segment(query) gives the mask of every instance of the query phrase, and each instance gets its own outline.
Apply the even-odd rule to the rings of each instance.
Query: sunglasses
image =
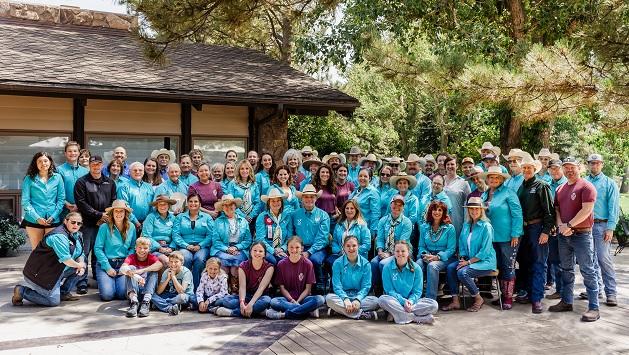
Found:
[[[390,174],[380,174],[381,177],[389,177],[392,175]]]
[[[307,158],[312,156],[312,154],[305,153],[301,155],[304,157]]]
[[[79,227],[83,225],[83,222],[70,220],[71,221],[69,221],[71,225],[75,225],[79,226]]]

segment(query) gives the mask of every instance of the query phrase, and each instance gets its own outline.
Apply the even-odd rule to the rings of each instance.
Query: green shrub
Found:
[[[19,229],[18,225],[9,219],[4,218],[0,220],[0,249],[9,250],[15,250],[23,244],[26,240],[24,233]]]

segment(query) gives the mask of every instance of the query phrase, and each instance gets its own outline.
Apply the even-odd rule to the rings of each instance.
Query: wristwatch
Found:
[[[570,229],[574,228],[573,227],[569,222],[567,224],[566,222],[566,227]]]

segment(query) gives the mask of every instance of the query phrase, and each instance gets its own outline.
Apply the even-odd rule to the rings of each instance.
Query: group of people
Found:
[[[543,313],[542,299],[554,283],[555,292],[545,298],[561,300],[547,309],[552,312],[572,311],[576,259],[584,279],[588,309],[582,316],[583,322],[599,320],[599,300],[604,289],[607,306],[617,305],[614,268],[609,249],[619,214],[619,194],[617,184],[602,173],[603,157],[594,153],[587,157],[588,174],[582,179],[580,162],[569,156],[562,160],[546,148],[533,156],[517,148],[504,155],[508,169],[500,164],[501,149],[486,141],[479,150],[480,162],[447,154],[380,158],[354,147],[345,154],[331,153],[320,159],[314,148],[289,149],[279,162],[270,154],[251,151],[241,161],[234,150],[226,152],[224,162],[207,163],[198,149],[176,158],[173,150],[157,149],[143,162],[127,164],[125,148],[117,147],[109,164],[70,141],[65,148],[66,162],[56,167],[49,153],[36,153],[28,169],[22,189],[23,223],[33,249],[24,268],[24,281],[14,288],[12,303],[20,306],[24,300],[48,306],[79,299],[74,293],[88,293],[88,264],[96,281],[101,300],[129,300],[128,317],[148,316],[151,306],[175,316],[184,308],[224,316],[265,316],[272,319],[316,317],[325,302],[330,312],[357,319],[377,319],[381,307],[395,323],[432,323],[442,282],[452,299],[441,311],[460,310],[464,289],[475,299],[467,311],[478,312],[484,303],[477,280],[498,275],[501,298],[492,302],[509,311],[514,302],[531,304],[532,313]]]

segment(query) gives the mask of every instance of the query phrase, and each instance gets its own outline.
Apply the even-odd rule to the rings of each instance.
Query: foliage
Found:
[[[26,240],[23,232],[19,228],[17,224],[10,220],[6,218],[0,218],[0,249],[9,250],[15,250],[23,244]]]
[[[332,152],[343,153],[349,151],[350,147],[357,144],[348,135],[346,131],[348,127],[346,123],[347,118],[340,115],[330,115],[326,117],[308,116],[293,116],[289,117],[288,128],[288,136],[289,146],[296,149],[300,149],[307,145],[314,147],[318,152],[320,158]]]

